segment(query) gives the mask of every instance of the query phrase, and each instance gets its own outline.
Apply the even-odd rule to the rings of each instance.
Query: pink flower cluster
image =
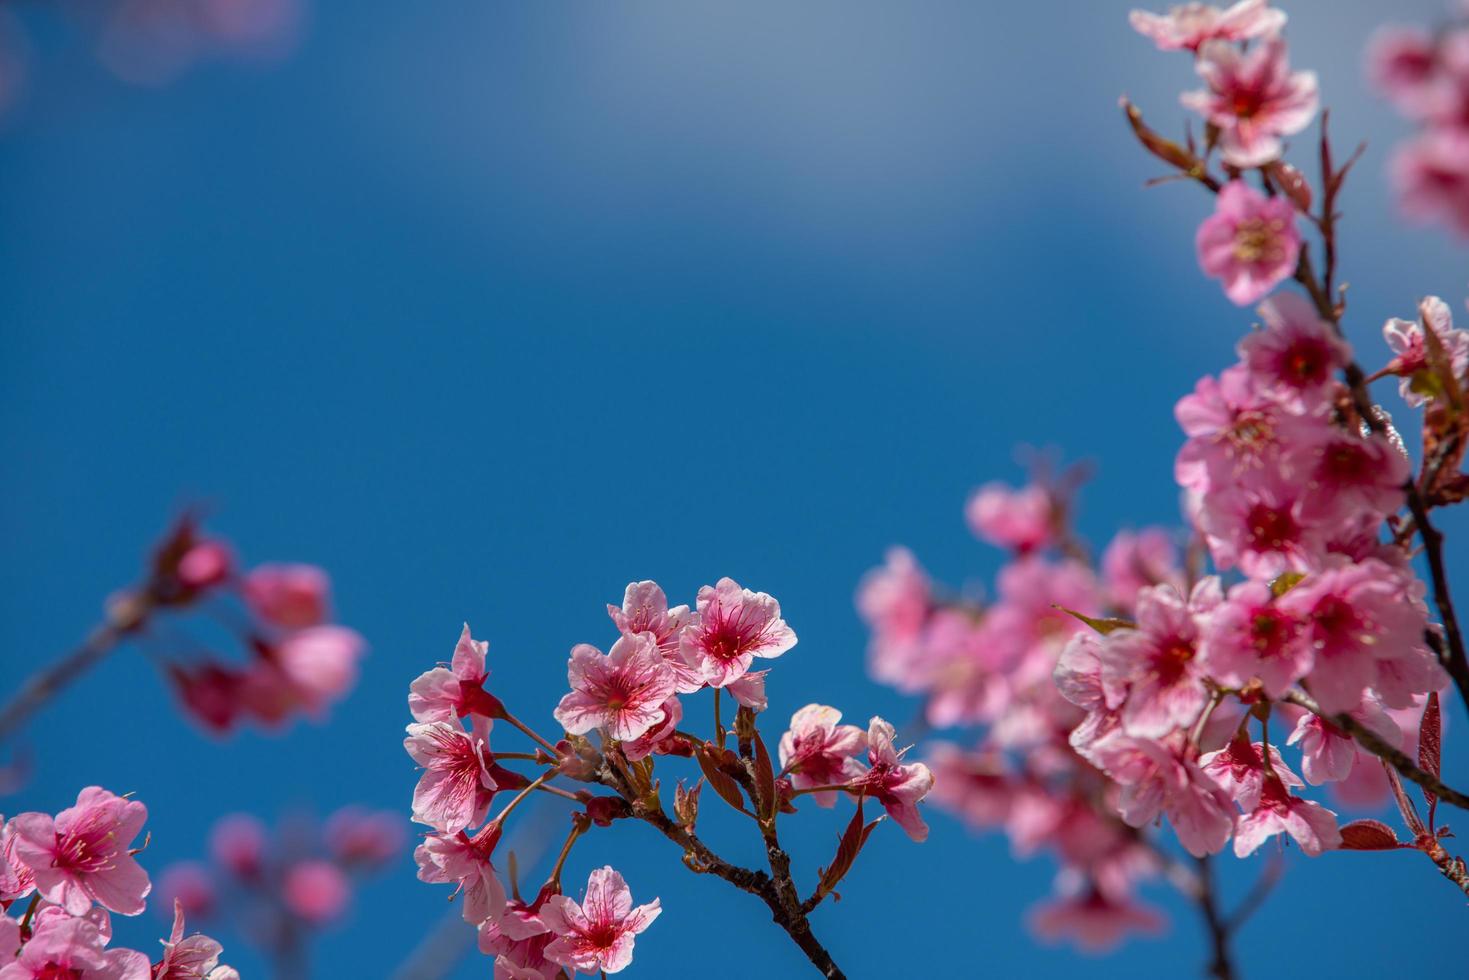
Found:
[[[152,884],[131,849],[148,815],[144,804],[90,786],[79,793],[76,804],[54,815],[38,812],[21,813],[7,822],[0,818],[0,980],[240,980],[237,970],[219,964],[220,944],[200,934],[185,937],[183,907],[174,907],[173,927],[157,963],[141,952],[112,946],[111,914],[136,915],[143,911]],[[19,919],[12,914],[21,902],[28,903]]]
[[[160,877],[159,892],[193,917],[242,923],[250,940],[270,952],[297,941],[299,933],[332,925],[346,914],[357,879],[382,869],[400,855],[406,834],[400,816],[350,805],[335,812],[320,826],[303,817],[281,821],[273,835],[258,818],[244,813],[222,816],[214,825],[209,840],[210,864],[188,861],[169,866]]]
[[[794,799],[810,793],[821,806],[832,807],[839,795],[873,800],[916,841],[928,833],[917,806],[934,783],[927,766],[905,761],[891,725],[874,717],[866,730],[842,723],[837,710],[814,704],[797,711],[779,743],[779,770],[759,739],[755,718],[767,708],[766,669],[753,670],[756,661],[777,659],[797,644],[776,600],[725,578],[698,591],[695,606],[670,606],[665,592],[653,581],[630,583],[620,606],[607,606],[618,635],[606,652],[586,643],[573,646],[568,664],[568,690],[552,713],[566,736],[554,742],[542,738],[486,690],[488,644],[474,639],[466,625],[449,663],[421,674],[410,686],[406,749],[423,770],[413,797],[413,819],[432,828],[415,852],[421,881],[453,885],[484,952],[496,958],[496,977],[553,979],[561,970],[616,973],[630,964],[634,940],[660,913],[658,901],[634,908],[624,877],[609,866],[592,872],[580,904],[561,893],[561,870],[573,843],[583,834],[629,816],[647,820],[695,854],[703,846],[692,843],[702,784],[676,790],[676,826],[665,817],[652,773],[659,757],[695,757],[704,776],[728,805],[773,825],[778,814],[795,812]],[[503,884],[493,859],[508,816],[535,790],[570,799],[585,809],[573,814],[572,833],[550,877],[529,902]],[[710,741],[683,730],[683,698],[712,690],[717,731]],[[535,741],[535,753],[493,751],[490,740],[495,721],[506,722]],[[729,694],[740,756],[725,747],[728,734],[720,715],[720,697]],[[613,789],[615,796],[561,789],[550,781],[556,778]],[[533,779],[502,763],[529,762],[544,769]],[[508,790],[514,796],[491,818],[495,798]]]
[[[265,564],[241,573],[228,542],[202,535],[193,521],[186,518],[171,531],[157,550],[145,584],[112,599],[112,617],[124,634],[154,645],[185,711],[212,732],[229,732],[246,719],[277,727],[298,713],[322,717],[330,705],[345,696],[356,683],[358,663],[367,646],[354,630],[330,622],[330,580],[321,568],[303,564]],[[202,610],[229,624],[248,659],[243,665],[225,657],[152,641],[149,626],[157,610]]]
[[[1384,27],[1374,38],[1368,52],[1368,73],[1374,85],[1402,114],[1421,128],[1398,147],[1391,162],[1391,176],[1403,214],[1420,222],[1442,222],[1461,236],[1469,236],[1469,23],[1460,22],[1439,30],[1405,26]]]

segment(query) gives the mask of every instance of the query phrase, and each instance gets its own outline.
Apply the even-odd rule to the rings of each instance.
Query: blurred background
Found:
[[[1191,239],[1210,202],[1192,186],[1141,187],[1161,170],[1131,140],[1116,104],[1125,91],[1166,134],[1184,122],[1176,93],[1196,86],[1187,55],[1158,53],[1126,25],[1127,2],[633,2],[593,4],[318,2],[195,61],[187,44],[140,53],[36,0],[1,7],[11,67],[0,136],[0,450],[5,462],[0,579],[0,674],[7,689],[79,640],[179,507],[202,503],[247,560],[310,560],[333,574],[336,614],[372,644],[358,688],[325,724],[212,741],[185,720],[147,660],[124,649],[33,722],[25,740],[35,771],[0,810],[61,809],[87,783],[135,793],[150,807],[148,868],[203,853],[209,826],[225,811],[324,815],[349,802],[406,812],[416,772],[401,747],[407,683],[450,652],[464,619],[491,644],[492,690],[549,733],[571,644],[614,639],[604,608],[631,579],[656,578],[679,603],[724,574],[778,597],[801,642],[770,674],[770,735],[811,699],[905,723],[917,706],[867,680],[853,588],[891,543],[908,543],[939,579],[985,581],[1002,556],[969,537],[960,510],[970,487],[991,477],[1022,481],[1018,444],[1097,460],[1080,527],[1097,546],[1118,526],[1177,521],[1172,405],[1203,373],[1221,370],[1251,319],[1197,272]],[[1199,923],[1159,885],[1150,896],[1174,910],[1171,931],[1098,961],[1025,934],[1024,909],[1049,893],[1052,866],[1013,861],[1001,836],[974,837],[936,810],[926,846],[884,826],[814,928],[852,976],[1191,976],[1206,954]],[[1362,48],[1384,18],[1430,23],[1445,12],[1440,0],[1288,3],[1293,64],[1318,71],[1339,144],[1370,143],[1342,201],[1349,332],[1369,367],[1385,361],[1380,325],[1436,292],[1463,314],[1469,251],[1442,231],[1410,229],[1394,215],[1384,173],[1389,147],[1409,130],[1363,81]],[[1425,973],[1462,966],[1460,946],[1441,935],[1463,922],[1462,898],[1412,854],[1302,856],[1291,850],[1285,880],[1238,940],[1245,974],[1381,975],[1409,957]],[[686,871],[647,827],[619,825],[580,844],[567,869],[571,891],[606,861],[624,870],[638,902],[661,896],[665,914],[637,943],[636,976],[804,975],[805,961],[752,898]],[[407,849],[315,948],[318,976],[387,976],[444,917],[446,888],[417,884]],[[810,810],[786,831],[801,875],[813,883],[847,814]],[[759,860],[752,836],[711,820],[708,835],[737,860]],[[211,928],[245,978],[264,975],[261,961],[222,924]],[[1469,778],[1462,711],[1450,717],[1446,773]],[[1223,861],[1227,894],[1241,895],[1267,860]],[[118,942],[149,950],[165,924],[118,920]],[[474,954],[452,976],[488,976],[490,962]],[[565,813],[547,804],[539,820],[559,840]],[[1463,514],[1443,517],[1451,539],[1469,534]],[[1455,547],[1451,570],[1469,582],[1469,560]]]

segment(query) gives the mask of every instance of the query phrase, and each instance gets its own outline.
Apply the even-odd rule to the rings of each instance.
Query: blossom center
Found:
[[[1257,503],[1250,511],[1246,519],[1246,526],[1250,543],[1256,551],[1279,551],[1286,544],[1295,540],[1299,533],[1298,525],[1288,509],[1275,507],[1265,503]]]
[[[1285,258],[1285,249],[1281,239],[1285,224],[1279,219],[1255,217],[1243,220],[1235,227],[1234,246],[1234,258],[1244,262],[1278,262]]]

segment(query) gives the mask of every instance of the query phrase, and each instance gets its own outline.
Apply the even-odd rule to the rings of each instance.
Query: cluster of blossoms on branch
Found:
[[[279,965],[281,974],[303,973],[308,941],[314,933],[343,919],[359,880],[380,871],[400,856],[406,830],[398,814],[349,806],[334,812],[321,824],[303,816],[279,821],[273,833],[255,816],[242,813],[225,815],[215,822],[209,837],[210,862],[182,861],[166,867],[159,877],[158,892],[164,900],[178,905],[191,920],[226,922]]]
[[[1223,9],[1192,3],[1163,15],[1134,13],[1133,25],[1162,49],[1190,52],[1207,88],[1182,100],[1205,117],[1205,146],[1163,139],[1124,101],[1128,119],[1144,148],[1217,196],[1197,235],[1200,265],[1238,305],[1260,301],[1261,324],[1238,344],[1238,363],[1200,382],[1175,408],[1186,439],[1174,466],[1191,531],[1185,563],[1171,534],[1157,528],[1118,534],[1094,569],[1068,525],[1073,480],[1043,480],[1018,491],[992,484],[975,492],[966,514],[979,537],[1013,552],[989,604],[940,592],[909,553],[899,548],[860,587],[857,605],[872,628],[871,669],[877,678],[925,698],[925,719],[933,727],[983,726],[977,746],[934,745],[928,757],[940,779],[935,798],[976,826],[1003,826],[1021,855],[1049,845],[1063,864],[1062,895],[1033,916],[1037,930],[1103,948],[1130,930],[1157,928],[1159,916],[1134,902],[1135,883],[1163,867],[1200,905],[1216,942],[1215,974],[1229,977],[1228,925],[1216,906],[1206,858],[1228,847],[1244,858],[1272,838],[1290,839],[1308,856],[1336,849],[1419,849],[1457,886],[1469,892],[1464,863],[1443,851],[1433,809],[1452,792],[1439,782],[1439,695],[1452,675],[1469,699],[1469,676],[1428,511],[1463,499],[1469,333],[1453,328],[1447,304],[1429,296],[1411,319],[1389,319],[1383,331],[1391,357],[1370,379],[1357,363],[1340,327],[1345,305],[1334,289],[1337,197],[1351,163],[1336,168],[1322,121],[1318,187],[1282,159],[1285,138],[1304,130],[1318,109],[1316,79],[1288,68],[1282,13],[1252,0]],[[1413,836],[1406,842],[1375,820],[1341,826],[1310,787],[1346,785],[1348,799],[1391,788]],[[1366,385],[1394,375],[1409,406],[1423,409],[1423,464],[1416,478],[1403,440]],[[1411,558],[1422,540],[1442,623],[1433,623]],[[1194,875],[1172,861],[1153,827],[1163,821],[1200,867]],[[1398,773],[1422,783],[1430,810],[1425,825],[1403,793]],[[1321,238],[1322,271],[1317,273],[1301,225]],[[1295,279],[1306,295],[1273,290]]]
[[[142,582],[108,598],[105,620],[77,651],[31,678],[0,712],[0,741],[14,733],[25,720],[59,691],[124,642],[136,642],[159,666],[174,688],[185,713],[211,731],[225,734],[247,720],[277,728],[299,714],[319,718],[354,686],[366,642],[353,630],[331,622],[329,578],[321,568],[303,564],[265,564],[241,571],[228,542],[204,533],[188,516],[175,525],[156,548]],[[243,655],[225,656],[209,649],[221,634],[233,640]],[[194,636],[183,620],[195,616],[206,638]]]
[[[184,936],[184,910],[179,904],[174,907],[173,928],[156,963],[143,952],[111,946],[112,914],[137,915],[144,911],[151,884],[132,847],[147,818],[145,805],[94,786],[81,791],[75,804],[54,815],[31,811],[0,822],[0,980],[239,980],[238,971],[218,963],[222,946],[203,935]]]
[[[583,643],[573,648],[568,665],[569,690],[552,713],[565,734],[553,742],[539,735],[485,688],[487,644],[473,639],[466,625],[449,664],[427,671],[411,684],[406,749],[423,770],[413,798],[413,818],[431,829],[415,853],[422,881],[453,884],[484,952],[495,957],[496,977],[551,979],[566,974],[620,971],[631,962],[634,940],[660,913],[658,901],[635,907],[623,876],[609,866],[592,871],[581,903],[562,891],[561,870],[580,836],[624,818],[647,823],[677,846],[691,871],[716,875],[765,902],[775,920],[826,977],[843,975],[813,934],[807,916],[845,877],[878,820],[864,821],[864,803],[870,799],[918,842],[928,833],[917,807],[934,783],[926,765],[906,762],[892,726],[875,716],[866,729],[842,724],[838,710],[813,703],[795,713],[773,759],[758,729],[769,670],[751,667],[787,653],[797,642],[775,599],[725,579],[699,590],[695,607],[670,607],[664,591],[650,580],[628,585],[622,605],[607,608],[619,635],[607,652]],[[535,790],[574,801],[569,835],[549,877],[533,896],[522,897],[512,879],[508,892],[493,861],[507,818]],[[842,795],[857,802],[834,857],[803,899],[778,836],[778,822],[804,794],[828,808]],[[769,871],[737,867],[717,855],[695,830],[705,783],[725,804],[756,824],[767,855]],[[654,771],[659,759],[692,758],[701,775],[690,789],[679,779],[670,817]],[[691,734],[684,700],[705,691],[712,697],[713,737]],[[492,751],[489,738],[495,721],[506,722],[532,740],[531,751]],[[735,703],[731,728],[722,713],[725,694]],[[551,782],[558,778],[586,785],[572,792]],[[514,793],[490,818],[496,795]],[[524,763],[541,769],[538,775],[523,774]]]
[[[1391,162],[1391,173],[1401,208],[1408,217],[1423,222],[1443,222],[1461,236],[1469,236],[1469,24],[1462,20],[1433,29],[1399,25],[1381,29],[1368,51],[1368,71],[1373,84],[1404,116],[1422,128],[1398,147]],[[1469,4],[1460,4],[1461,15],[1469,15]]]

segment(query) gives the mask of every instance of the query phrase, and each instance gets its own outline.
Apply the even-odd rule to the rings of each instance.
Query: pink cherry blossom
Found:
[[[306,922],[313,925],[321,925],[339,918],[345,910],[351,895],[351,886],[345,874],[334,862],[320,859],[309,859],[292,864],[285,873],[282,885],[282,898],[287,908]]]
[[[1422,583],[1410,574],[1373,559],[1356,564],[1339,565],[1308,576],[1280,599],[1281,606],[1309,623],[1309,640],[1314,650],[1314,667],[1307,680],[1314,698],[1330,713],[1349,711],[1359,706],[1365,688],[1376,687],[1390,706],[1399,707],[1412,703],[1412,695],[1425,692],[1426,688],[1404,690],[1394,682],[1398,675],[1381,672],[1379,664],[1415,660],[1432,663],[1423,641],[1426,618]]]
[[[1126,897],[1109,897],[1100,890],[1092,888],[1074,896],[1059,898],[1036,908],[1030,915],[1030,927],[1043,938],[1053,941],[1070,938],[1084,949],[1094,952],[1103,952],[1114,947],[1130,932],[1159,933],[1164,929],[1164,920],[1157,912]]]
[[[1124,610],[1131,610],[1141,589],[1151,585],[1169,584],[1181,589],[1183,581],[1178,564],[1178,553],[1171,534],[1162,528],[1150,527],[1136,531],[1122,531],[1116,534],[1103,553],[1101,561],[1102,577],[1109,599]]]
[[[1123,728],[1130,734],[1145,738],[1158,738],[1179,727],[1188,726],[1197,718],[1208,698],[1197,661],[1199,634],[1198,616],[1217,603],[1217,581],[1201,586],[1187,601],[1171,586],[1153,586],[1139,592],[1136,628],[1115,630],[1104,638],[1099,652],[1105,683],[1128,689],[1120,711]]]
[[[927,839],[928,827],[916,806],[932,789],[934,782],[932,772],[922,763],[903,764],[902,759],[907,750],[898,751],[894,746],[895,728],[880,717],[872,717],[867,734],[869,771],[851,784],[854,790],[862,792],[881,803],[890,817],[902,827],[914,841],[921,842]]]
[[[863,767],[853,756],[867,749],[867,735],[857,726],[839,724],[842,714],[834,708],[810,703],[792,716],[789,730],[781,736],[778,751],[783,773],[790,775],[793,786],[798,789],[844,784],[863,775]],[[829,790],[812,794],[818,805],[829,807],[836,803],[837,793]]]
[[[972,829],[1004,825],[1009,819],[1014,792],[999,753],[969,752],[950,742],[938,742],[927,747],[927,760],[934,775],[934,787],[930,798],[933,803],[957,815]]]
[[[365,643],[359,634],[345,627],[330,625],[310,627],[290,634],[280,644],[275,653],[276,662],[308,712],[319,712],[327,705],[340,699],[355,685],[358,674],[357,663],[365,651]]]
[[[720,579],[715,587],[703,586],[698,593],[696,612],[682,635],[682,656],[685,661],[700,668],[706,682],[712,687],[721,688],[736,680],[748,670],[755,657],[777,658],[796,644],[797,636],[781,617],[779,603],[769,595],[742,588],[728,577]]]
[[[1401,376],[1400,393],[1409,406],[1420,407],[1426,402],[1425,390],[1433,390],[1431,381],[1426,375],[1429,369],[1429,353],[1424,332],[1424,322],[1438,340],[1454,376],[1462,380],[1469,369],[1469,332],[1453,327],[1452,314],[1447,304],[1440,297],[1428,296],[1420,304],[1420,320],[1410,321],[1394,318],[1387,321],[1383,331],[1385,340],[1396,355],[1384,372]]]
[[[1383,435],[1378,433],[1358,434],[1335,426],[1323,426],[1315,437],[1293,448],[1287,464],[1304,482],[1307,492],[1302,512],[1309,520],[1344,521],[1368,514],[1374,525],[1401,507],[1404,500],[1403,487],[1410,475],[1411,466],[1406,456]]]
[[[490,770],[493,759],[488,744],[489,720],[477,717],[470,732],[448,722],[417,723],[408,725],[404,748],[424,770],[414,792],[412,814],[414,820],[451,835],[484,820],[498,785]]]
[[[241,585],[243,598],[257,617],[270,624],[292,630],[325,624],[329,616],[330,586],[328,577],[322,569],[309,564],[265,564],[252,569],[245,577]]]
[[[1279,470],[1271,470],[1222,488],[1204,498],[1199,522],[1215,563],[1222,571],[1236,567],[1252,577],[1271,578],[1287,571],[1302,570],[1318,562],[1325,551],[1325,529],[1322,518],[1307,507],[1308,490],[1299,482],[1288,478]]]
[[[1053,506],[1051,495],[1044,487],[1033,484],[1017,490],[1000,483],[987,483],[972,494],[964,511],[972,533],[989,543],[1023,552],[1043,546],[1051,539],[1053,532],[1052,520]]]
[[[646,632],[618,638],[607,655],[591,645],[581,643],[573,649],[568,665],[568,678],[572,691],[563,697],[553,714],[569,734],[579,735],[601,728],[609,738],[623,741],[636,739],[665,719],[664,703],[675,693],[678,681],[660,652],[654,634]]]
[[[550,896],[541,911],[540,920],[558,937],[546,948],[545,957],[571,969],[589,973],[599,970],[616,974],[632,962],[635,936],[648,928],[661,912],[659,900],[633,908],[630,891],[621,874],[608,866],[591,872],[582,904],[562,895]]]
[[[0,903],[10,903],[29,896],[35,890],[35,881],[33,871],[16,855],[16,836],[13,824],[5,822],[3,816],[0,816]]]
[[[32,934],[12,961],[0,969],[0,980],[150,980],[153,967],[145,954],[131,950],[106,948],[108,938],[97,923],[87,918],[75,918],[62,915],[37,916]]]
[[[1307,782],[1316,785],[1328,782],[1338,782],[1348,778],[1356,766],[1359,748],[1352,738],[1318,715],[1311,712],[1302,711],[1286,743],[1300,746],[1302,772]],[[1369,694],[1360,707],[1348,712],[1394,747],[1402,748],[1403,733],[1394,719],[1382,707],[1375,695]]]
[[[1277,159],[1282,151],[1281,138],[1302,131],[1310,122],[1318,107],[1318,84],[1314,71],[1290,72],[1284,40],[1272,37],[1243,51],[1228,42],[1213,40],[1200,45],[1196,69],[1209,88],[1182,95],[1183,106],[1196,110],[1221,130],[1220,145],[1225,162],[1241,168],[1257,167]]]
[[[757,713],[765,711],[768,706],[765,683],[769,670],[747,672],[737,679],[729,683],[724,689],[741,705]]]
[[[395,858],[400,852],[404,843],[405,827],[397,813],[389,811],[373,811],[350,805],[339,809],[328,818],[324,827],[324,838],[334,857],[344,865],[357,867],[381,865]]]
[[[1234,850],[1237,857],[1243,858],[1254,852],[1269,837],[1286,832],[1295,839],[1304,853],[1313,857],[1340,845],[1341,837],[1334,813],[1316,803],[1291,795],[1280,779],[1266,778],[1257,805],[1240,819],[1236,830]]]
[[[630,761],[636,761],[645,758],[675,736],[677,727],[683,717],[682,704],[676,696],[671,696],[662,703],[663,718],[651,728],[636,738],[624,742],[622,747],[625,757]]]
[[[234,973],[231,968],[218,963],[223,948],[217,941],[198,933],[184,938],[185,913],[182,904],[175,902],[175,915],[170,939],[164,942],[164,952],[160,962],[153,967],[152,980],[223,980]]]
[[[462,832],[454,834],[429,834],[414,853],[419,880],[431,883],[447,883],[456,885],[456,896],[461,890],[465,896],[463,911],[464,921],[477,925],[501,914],[506,904],[506,895],[490,860],[500,835],[499,828],[493,826],[472,839]]]
[[[1230,799],[1220,787],[1196,765],[1161,743],[1151,739],[1124,736],[1106,741],[1097,749],[1100,766],[1123,787],[1117,812],[1129,826],[1141,827],[1156,819],[1160,813],[1166,814],[1183,847],[1196,857],[1217,852],[1224,846],[1233,830],[1234,820]]]
[[[94,901],[112,911],[134,916],[142,911],[151,886],[147,874],[128,851],[147,818],[147,809],[141,802],[119,797],[95,785],[80,791],[76,804],[53,817],[42,813],[21,813],[10,822],[16,835],[15,855],[33,870],[36,889],[46,900],[64,908],[70,915],[83,915]]]
[[[1162,15],[1140,10],[1131,11],[1130,22],[1135,30],[1154,41],[1160,50],[1181,50],[1197,51],[1202,44],[1211,40],[1241,41],[1279,33],[1287,20],[1285,12],[1268,7],[1267,0],[1240,0],[1227,8],[1220,8],[1197,2],[1191,2],[1171,7],[1167,13]]]
[[[1302,241],[1295,223],[1295,207],[1287,197],[1268,198],[1241,180],[1234,180],[1225,185],[1218,195],[1214,213],[1201,224],[1196,235],[1196,246],[1199,262],[1205,274],[1222,281],[1226,296],[1237,305],[1244,306],[1259,301],[1294,271]]]
[[[215,823],[210,836],[210,852],[215,862],[241,879],[250,879],[260,875],[264,866],[267,837],[266,829],[259,819],[249,814],[231,814],[221,818]]]
[[[1390,163],[1390,178],[1396,192],[1399,208],[1408,219],[1421,222],[1444,221],[1462,238],[1469,237],[1469,132],[1460,127],[1432,127],[1396,148]]]
[[[914,667],[924,655],[922,640],[925,625],[934,606],[931,585],[926,574],[908,549],[895,547],[888,550],[884,565],[868,572],[859,585],[856,600],[859,613],[873,631],[868,650],[869,668],[877,679],[911,692],[922,684],[914,676]]]
[[[529,905],[515,899],[508,901],[500,915],[486,919],[479,927],[478,944],[481,951],[495,957],[495,980],[553,980],[560,975],[559,965],[546,958],[546,948],[558,938],[540,918],[540,914],[549,898],[558,893],[552,885],[547,885]]]
[[[1213,678],[1240,688],[1256,677],[1263,683],[1266,694],[1273,698],[1281,697],[1293,684],[1309,672],[1314,663],[1313,650],[1306,633],[1306,624],[1295,610],[1277,602],[1268,583],[1251,580],[1232,586],[1224,603],[1216,608],[1204,630],[1200,653],[1203,666]]]
[[[1334,373],[1351,361],[1351,348],[1316,311],[1309,301],[1295,293],[1287,292],[1270,297],[1258,309],[1266,329],[1251,332],[1238,344],[1239,355],[1257,388],[1281,400],[1296,411],[1313,412],[1328,404],[1335,392]]]
[[[466,622],[456,644],[449,667],[436,667],[422,674],[411,683],[408,699],[409,709],[417,722],[451,721],[468,714],[476,705],[476,692],[481,690],[490,672],[486,669],[487,642],[474,640]]]
[[[1278,401],[1261,391],[1249,369],[1239,364],[1224,371],[1217,379],[1205,376],[1197,383],[1194,392],[1180,399],[1175,408],[1175,416],[1188,438],[1175,461],[1175,477],[1181,486],[1206,494],[1213,486],[1232,487],[1242,478],[1275,468],[1285,447],[1300,441],[1299,429],[1310,424],[1285,412]]]
[[[1202,771],[1226,792],[1245,811],[1253,811],[1258,805],[1267,776],[1263,743],[1252,742],[1242,734],[1230,741],[1224,748],[1201,756],[1199,762]],[[1300,778],[1287,768],[1275,746],[1271,746],[1268,751],[1271,764],[1270,773],[1285,786],[1298,788],[1305,785]]]
[[[653,581],[640,581],[626,586],[622,607],[607,605],[608,613],[623,636],[631,636],[645,632],[653,634],[659,650],[674,673],[679,694],[693,693],[704,686],[700,670],[685,662],[680,652],[681,635],[691,618],[689,607],[683,604],[670,609],[664,590]]]
[[[199,541],[187,550],[178,560],[176,571],[179,582],[189,590],[203,590],[227,581],[233,572],[234,564],[233,552],[226,542],[213,539],[205,539]]]
[[[213,876],[205,865],[194,861],[181,861],[173,864],[166,868],[160,876],[153,893],[155,899],[173,905],[184,914],[196,916],[207,916],[215,909],[218,896]]]

